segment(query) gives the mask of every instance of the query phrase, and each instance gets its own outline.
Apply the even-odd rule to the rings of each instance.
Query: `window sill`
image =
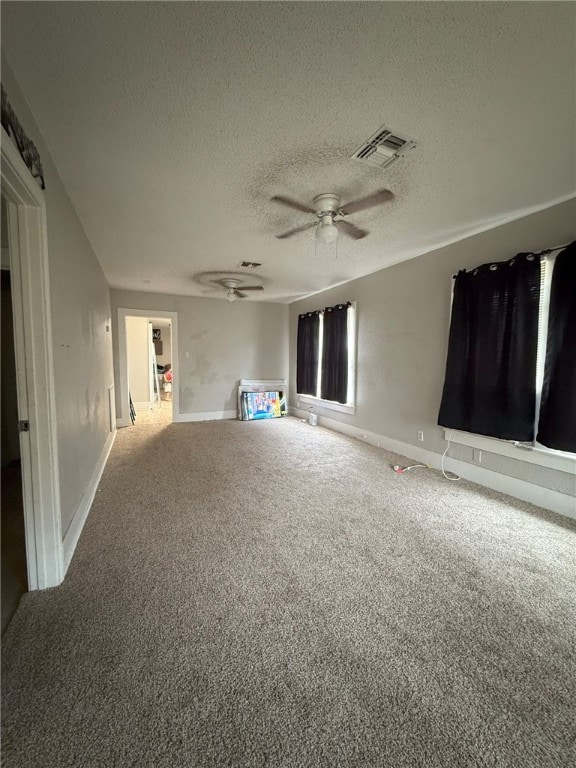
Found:
[[[452,443],[463,445],[483,450],[487,452],[546,467],[556,470],[572,474],[576,473],[576,454],[566,454],[541,447],[528,446],[484,436],[451,429],[443,428],[445,439],[450,439]]]
[[[319,408],[337,411],[344,413],[351,414],[355,414],[355,406],[348,404],[341,404],[336,402],[324,400],[308,395],[297,395],[299,407],[303,407],[308,409],[312,406]]]

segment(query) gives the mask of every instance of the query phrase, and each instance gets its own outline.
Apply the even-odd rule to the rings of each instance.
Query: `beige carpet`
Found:
[[[149,410],[137,411],[134,427],[151,426],[163,424],[167,424],[172,422],[172,400],[163,399],[153,405],[155,406]],[[163,395],[164,399],[168,396]]]
[[[7,768],[217,768],[335,768],[559,768],[573,764],[576,682],[574,626],[576,524],[466,482],[447,483],[437,471],[424,469],[398,476],[388,468],[398,457],[341,435],[290,418],[266,421],[144,425],[120,431],[65,583],[48,592],[25,595],[3,639],[3,765]]]

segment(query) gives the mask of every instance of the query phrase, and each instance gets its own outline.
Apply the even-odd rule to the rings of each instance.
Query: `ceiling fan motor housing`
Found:
[[[313,201],[316,214],[319,216],[330,213],[334,215],[339,213],[340,205],[340,198],[338,195],[330,193],[324,193],[315,197]]]
[[[226,278],[221,280],[221,284],[226,288],[230,290],[235,290],[239,288],[241,284],[241,280],[233,278]]]

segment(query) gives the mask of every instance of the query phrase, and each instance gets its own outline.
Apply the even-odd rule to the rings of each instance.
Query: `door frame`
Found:
[[[120,394],[119,398],[120,412],[117,416],[117,427],[125,427],[131,425],[129,402],[128,370],[127,361],[126,317],[166,318],[171,320],[171,344],[172,368],[175,383],[179,382],[178,371],[178,316],[176,312],[153,309],[140,309],[118,308],[117,313],[118,343],[118,359],[119,363],[118,374]],[[179,388],[176,384],[173,388],[172,405],[172,421],[175,422],[179,413]]]
[[[24,517],[29,590],[43,589],[61,584],[64,574],[59,478],[50,296],[46,205],[44,193],[30,173],[11,140],[3,132],[0,163],[1,192],[7,203],[10,266],[13,304],[17,394],[19,419],[29,421],[29,432],[20,432]]]

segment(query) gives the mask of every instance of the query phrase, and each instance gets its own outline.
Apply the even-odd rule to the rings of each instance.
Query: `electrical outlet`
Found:
[[[422,430],[418,430],[417,435],[417,440],[423,442],[424,440],[424,434]]]

